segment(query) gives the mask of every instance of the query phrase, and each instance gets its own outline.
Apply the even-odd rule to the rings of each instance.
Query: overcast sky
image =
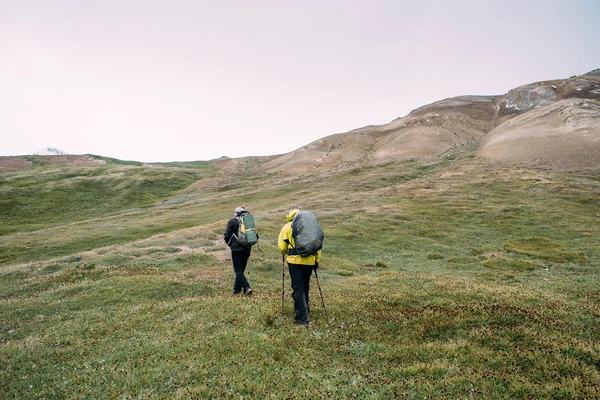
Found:
[[[183,161],[286,153],[325,136],[365,126],[385,124],[421,106],[452,96],[502,94],[517,86],[543,80],[566,78],[600,68],[600,0],[530,1],[397,1],[359,0],[349,1],[305,0],[301,1],[101,0],[0,0],[0,155],[26,155],[52,145],[72,154],[94,154],[136,161]]]

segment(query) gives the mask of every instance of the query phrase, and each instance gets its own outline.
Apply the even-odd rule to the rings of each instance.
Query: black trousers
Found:
[[[288,263],[289,271],[291,279],[291,285],[293,290],[292,294],[296,314],[295,318],[295,322],[299,324],[304,324],[309,322],[308,316],[310,311],[309,304],[309,300],[310,278],[313,270],[313,266]]]
[[[250,288],[250,286],[245,276],[245,271],[251,251],[250,247],[239,251],[231,251],[232,259],[235,276],[233,291],[234,294],[239,293],[243,290]]]

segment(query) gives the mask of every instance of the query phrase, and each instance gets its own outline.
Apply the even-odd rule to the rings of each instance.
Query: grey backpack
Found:
[[[292,237],[294,238],[296,253],[303,257],[315,255],[317,251],[322,249],[324,234],[322,229],[316,217],[312,212],[306,211],[302,211],[296,214],[292,222]]]

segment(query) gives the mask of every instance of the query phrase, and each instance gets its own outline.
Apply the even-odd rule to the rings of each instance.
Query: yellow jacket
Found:
[[[301,210],[295,209],[290,211],[287,217],[289,222],[284,225],[281,230],[278,239],[278,247],[281,253],[285,255],[288,254],[289,247],[295,247],[295,242],[292,233],[292,221],[294,217]],[[288,255],[287,258],[288,263],[313,266],[320,261],[321,255],[321,249],[316,254],[316,255],[305,257],[298,255]]]

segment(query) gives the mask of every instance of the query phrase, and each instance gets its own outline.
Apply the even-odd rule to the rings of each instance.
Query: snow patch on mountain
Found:
[[[66,155],[68,154],[64,151],[58,148],[54,147],[47,147],[37,152],[33,153],[35,155]]]

